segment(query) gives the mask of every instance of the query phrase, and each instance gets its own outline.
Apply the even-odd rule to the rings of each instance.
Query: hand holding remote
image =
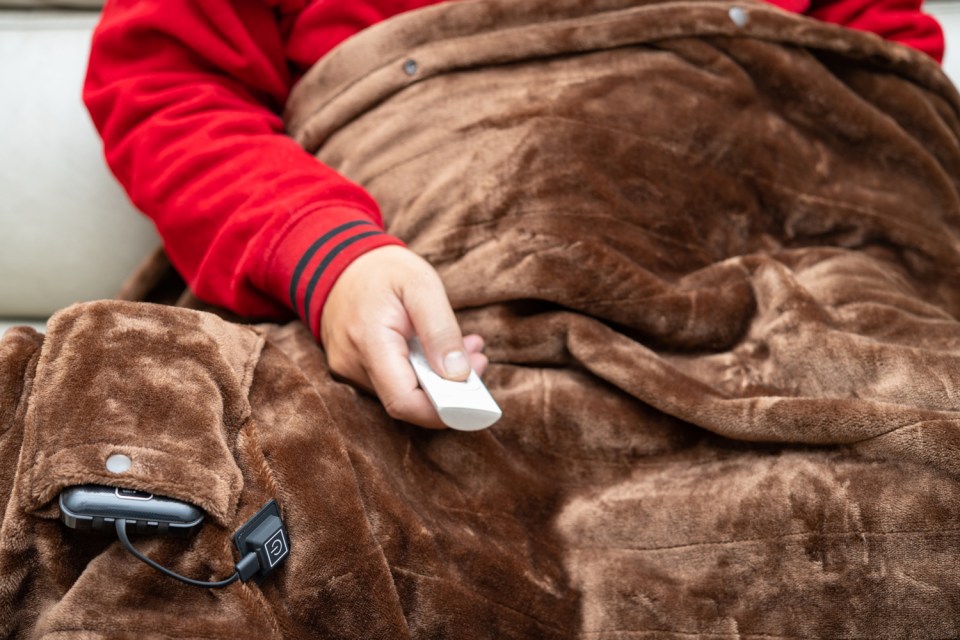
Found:
[[[391,417],[427,428],[446,428],[420,385],[408,359],[408,339],[416,335],[421,337],[433,370],[444,372],[447,379],[466,380],[471,369],[481,375],[488,364],[483,352],[483,339],[478,335],[462,335],[439,276],[430,264],[408,249],[396,245],[372,250],[354,260],[338,278],[323,308],[320,335],[330,369],[335,375],[376,393]]]

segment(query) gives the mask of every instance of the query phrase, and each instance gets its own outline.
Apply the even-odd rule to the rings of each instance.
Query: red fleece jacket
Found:
[[[284,134],[280,113],[295,80],[338,43],[368,26],[396,14],[438,2],[434,0],[202,0],[110,0],[94,36],[83,98],[104,142],[107,162],[137,207],[154,221],[172,262],[199,298],[247,316],[280,319],[296,312],[318,336],[320,312],[335,279],[353,259],[372,248],[401,242],[383,232],[378,206],[364,190],[312,158]],[[775,0],[782,8],[853,28],[866,30],[919,49],[940,61],[944,47],[943,33],[934,19],[920,11],[921,0]]]

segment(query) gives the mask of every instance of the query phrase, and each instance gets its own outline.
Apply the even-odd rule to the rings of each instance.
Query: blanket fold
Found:
[[[960,97],[933,61],[906,48],[751,2],[608,0],[476,0],[439,5],[393,18],[344,43],[303,78],[287,106],[288,131],[311,152],[372,191],[389,228],[439,269],[464,330],[483,334],[491,361],[485,380],[505,412],[500,424],[481,432],[427,431],[390,420],[377,400],[331,376],[322,350],[300,323],[243,326],[197,310],[109,300],[70,307],[54,317],[45,336],[17,328],[0,340],[0,483],[5,506],[0,527],[0,637],[73,638],[638,638],[960,637],[960,406]],[[276,498],[289,532],[292,554],[269,579],[210,592],[180,585],[137,562],[110,536],[82,535],[60,524],[55,498],[64,485],[92,482],[156,491],[199,504],[209,519],[192,540],[143,539],[140,548],[180,573],[201,579],[224,578],[236,560],[229,535],[265,502]],[[103,461],[116,452],[132,459],[129,472],[110,473]]]

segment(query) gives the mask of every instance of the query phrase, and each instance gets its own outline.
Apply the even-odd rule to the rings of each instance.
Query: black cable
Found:
[[[116,532],[121,542],[126,548],[130,552],[136,557],[148,565],[168,576],[190,585],[207,588],[220,588],[225,587],[235,582],[241,578],[240,570],[236,571],[232,576],[221,581],[215,582],[208,582],[191,579],[176,573],[162,566],[146,556],[136,549],[129,540],[126,530],[127,521],[119,517],[116,521]]]

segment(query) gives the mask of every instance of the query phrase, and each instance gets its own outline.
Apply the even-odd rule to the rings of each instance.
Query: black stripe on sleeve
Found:
[[[338,254],[351,245],[360,240],[374,235],[383,234],[380,230],[360,233],[342,241],[327,253],[318,265],[309,282],[305,293],[304,304],[304,321],[308,329],[310,328],[310,302],[317,284],[326,268]]]
[[[334,228],[326,233],[314,242],[310,246],[298,262],[292,275],[289,293],[291,305],[294,311],[299,313],[296,296],[299,281],[310,261],[321,247],[337,235],[357,226],[364,225],[373,225],[371,221],[359,220],[345,223]]]

